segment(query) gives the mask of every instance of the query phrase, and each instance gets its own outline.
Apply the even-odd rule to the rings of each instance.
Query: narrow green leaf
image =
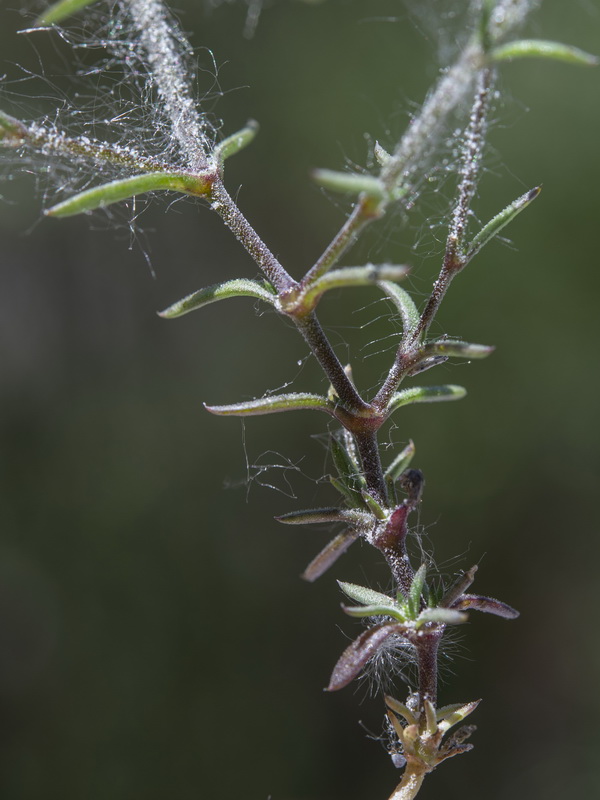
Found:
[[[325,169],[316,169],[312,171],[312,177],[316,183],[329,190],[341,193],[355,195],[365,194],[376,199],[384,199],[387,190],[378,178],[370,175],[341,172]]]
[[[359,533],[353,529],[339,534],[330,541],[322,551],[312,560],[303,573],[301,577],[308,582],[313,582],[323,574],[343,554],[358,537]]]
[[[402,322],[404,336],[413,332],[419,323],[420,315],[414,302],[407,291],[393,283],[387,281],[383,281],[378,284],[394,304],[399,311]]]
[[[408,728],[415,729],[416,725],[412,727],[410,725],[404,726],[395,714],[388,710],[386,715],[394,730],[403,750],[407,751],[407,742],[405,736],[405,732]]]
[[[306,393],[290,393],[290,394],[270,396],[251,401],[228,405],[214,406],[204,404],[207,411],[216,415],[225,416],[253,416],[297,410],[321,410],[334,416],[335,405],[322,396]]]
[[[41,26],[55,24],[61,22],[66,18],[87,6],[92,4],[96,0],[61,0],[53,4],[43,13],[36,19],[36,26]]]
[[[436,718],[436,710],[434,704],[427,698],[424,699],[425,720],[426,724],[425,731],[429,736],[434,736],[438,729]]]
[[[455,385],[442,385],[439,386],[414,387],[395,393],[392,397],[388,407],[388,412],[391,413],[400,407],[410,404],[419,403],[426,403],[457,400],[466,396],[466,388]]]
[[[456,721],[461,721],[478,706],[481,700],[477,700],[469,703],[460,703],[450,704],[437,709],[436,715],[436,719],[438,722],[448,718],[460,711],[463,715],[461,719]],[[470,708],[470,712],[464,713],[465,709]]]
[[[413,713],[407,706],[396,699],[388,695],[384,697],[387,707],[404,718],[409,725],[417,725],[417,719]]]
[[[453,625],[465,623],[468,619],[468,615],[464,613],[460,613],[453,609],[437,607],[438,608],[428,608],[422,611],[419,615],[416,622],[418,627],[427,622],[435,622],[441,624],[449,624]]]
[[[426,344],[421,350],[424,356],[428,357],[435,356],[443,356],[476,359],[486,358],[494,352],[496,347],[469,343],[457,340],[444,339]]]
[[[361,492],[362,497],[368,507],[377,520],[386,520],[388,516],[387,510],[366,490],[363,489]]]
[[[274,518],[284,524],[298,525],[311,524],[321,524],[341,522],[347,524],[357,527],[361,527],[368,524],[371,519],[370,515],[356,510],[335,508],[322,508],[318,509],[292,511]]]
[[[361,494],[348,487],[342,480],[333,476],[329,476],[329,480],[332,485],[344,498],[351,509],[367,508]]]
[[[461,722],[477,708],[481,700],[477,700],[465,704],[454,710],[445,713],[438,725],[439,730],[445,733],[455,725]],[[452,705],[446,708],[453,708]]]
[[[541,191],[541,185],[525,193],[510,204],[502,211],[490,220],[473,239],[470,245],[467,249],[465,263],[471,259],[488,243],[499,234],[502,229],[507,225],[536,199]]]
[[[389,616],[400,622],[405,622],[406,618],[399,608],[396,606],[374,605],[370,605],[354,607],[342,605],[343,611],[350,616],[357,618],[361,618],[375,616]]]
[[[336,436],[330,436],[330,449],[333,461],[340,479],[348,490],[360,496],[360,492],[366,485],[364,477],[358,469],[356,465],[344,446]]]
[[[378,284],[384,281],[400,281],[408,274],[410,268],[405,265],[392,265],[388,264],[378,265],[368,264],[363,267],[345,267],[327,273],[306,288],[298,300],[296,305],[308,311],[314,308],[319,300],[325,292],[334,289]]]
[[[224,160],[240,151],[252,142],[259,130],[259,124],[254,120],[250,120],[244,128],[225,139],[216,146],[214,150],[214,155],[218,163],[222,164]]]
[[[444,363],[448,360],[448,356],[443,356],[438,356],[428,357],[416,362],[405,374],[409,377],[413,377],[426,371],[436,366],[438,366]]]
[[[80,193],[52,207],[45,212],[48,216],[61,217],[67,217],[105,207],[140,194],[156,191],[170,190],[197,196],[205,195],[210,189],[210,182],[200,175],[196,176],[186,175],[179,173],[169,173],[153,172],[113,181]]]
[[[11,146],[18,146],[27,138],[28,132],[25,126],[20,121],[4,112],[0,111],[0,145]]]
[[[415,454],[416,450],[415,445],[411,439],[403,449],[394,459],[385,471],[385,477],[395,481],[407,468],[410,464]]]
[[[176,318],[220,300],[241,296],[255,297],[274,305],[277,298],[276,292],[270,285],[247,279],[235,279],[210,286],[195,292],[178,301],[159,313],[160,317],[168,319]]]
[[[349,583],[338,581],[338,584],[344,593],[351,599],[364,605],[382,605],[388,607],[396,607],[397,605],[393,598],[369,588]]]
[[[583,66],[597,66],[600,62],[599,58],[576,47],[553,41],[539,40],[525,40],[513,41],[494,49],[491,54],[492,60],[497,61],[506,60],[510,61],[521,58],[546,58]]]
[[[426,564],[422,564],[414,575],[409,592],[407,600],[412,619],[415,619],[419,615],[421,603],[421,597],[426,577],[427,568]]]

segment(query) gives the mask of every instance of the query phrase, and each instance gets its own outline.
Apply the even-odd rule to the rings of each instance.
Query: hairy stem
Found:
[[[236,204],[226,190],[221,180],[217,179],[213,185],[211,193],[211,208],[217,212],[277,290],[282,293],[296,286],[296,282],[287,272],[246,219]]]
[[[475,194],[483,151],[494,71],[487,67],[477,73],[477,83],[474,101],[468,125],[465,132],[462,153],[462,164],[456,201],[447,239],[446,248],[441,270],[417,325],[407,336],[403,336],[397,351],[394,362],[381,388],[372,402],[375,408],[382,410],[386,407],[403,378],[412,365],[415,352],[431,325],[453,278],[465,266],[468,261],[463,252],[463,246],[471,204]]]
[[[423,704],[426,698],[435,706],[437,701],[437,668],[438,652],[442,634],[438,628],[432,631],[421,630],[415,643],[417,653],[419,708],[423,710]]]
[[[407,179],[421,163],[423,157],[431,148],[433,143],[439,138],[440,132],[450,113],[458,106],[469,91],[476,73],[482,67],[484,56],[480,42],[475,38],[465,49],[457,61],[442,77],[429,97],[425,102],[419,115],[414,118],[389,160],[383,168],[380,176],[382,181],[391,190],[400,183],[404,183]]]
[[[361,397],[343,368],[314,312],[302,317],[293,317],[294,322],[307,343],[311,351],[321,366],[341,402],[347,411],[357,413],[366,411],[369,407]]]
[[[369,223],[381,216],[383,210],[379,201],[374,201],[373,198],[363,197],[354,207],[349,217],[317,261],[302,280],[301,285],[306,286],[314,282],[336,264],[342,256],[356,241],[359,235]]]
[[[189,44],[170,16],[161,0],[122,0],[136,30],[148,67],[149,78],[155,87],[166,117],[169,121],[175,139],[186,161],[188,167],[194,170],[206,169],[211,144],[206,132],[206,121],[198,110],[188,76],[189,72],[184,57],[193,55]]]
[[[375,493],[376,499],[385,505],[388,505],[387,487],[384,478],[376,432],[367,432],[365,433],[355,433],[354,436],[361,461],[362,468],[368,489]]]
[[[458,194],[449,231],[447,250],[451,249],[455,258],[460,258],[465,236],[471,204],[475,194],[478,176],[480,171],[486,132],[491,90],[494,74],[494,70],[485,67],[478,75],[474,102],[464,140],[462,151],[462,161]]]

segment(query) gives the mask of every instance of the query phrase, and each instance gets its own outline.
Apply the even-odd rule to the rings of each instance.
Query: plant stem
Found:
[[[359,455],[361,460],[363,474],[367,483],[368,489],[375,493],[377,500],[385,505],[388,504],[387,488],[381,463],[378,441],[376,432],[368,432],[364,433],[354,433],[354,437]]]
[[[269,280],[280,293],[289,290],[297,285],[275,256],[269,249],[246,219],[236,204],[226,190],[221,180],[217,179],[213,184],[211,195],[211,206],[221,217],[229,228],[244,247],[256,263],[263,271]]]
[[[359,414],[368,410],[369,406],[361,397],[343,368],[318,320],[315,313],[311,313],[303,317],[291,317],[308,345],[311,351],[318,361],[341,402],[347,411]]]
[[[480,42],[475,37],[467,46],[453,66],[445,72],[424,104],[420,112],[411,123],[388,161],[382,169],[380,178],[386,187],[391,190],[401,182],[405,183],[438,138],[443,125],[452,111],[457,107],[468,92],[476,73],[483,64],[484,56]]]
[[[362,231],[368,224],[382,215],[383,211],[381,201],[368,197],[362,197],[354,207],[349,217],[318,260],[301,281],[303,287],[311,284],[329,270],[354,243]]]
[[[433,631],[421,630],[415,643],[418,665],[418,681],[419,707],[422,712],[424,700],[428,698],[435,707],[437,700],[437,663],[439,646],[442,636],[438,625]]]
[[[194,171],[206,169],[208,165],[208,154],[211,146],[210,139],[206,132],[207,120],[198,110],[186,63],[186,56],[192,57],[193,51],[166,9],[161,0],[127,0],[124,4],[136,30],[148,67],[148,77],[156,89],[159,99],[172,130],[173,135],[188,166]]]
[[[475,193],[485,137],[487,117],[494,73],[492,69],[485,67],[478,72],[474,102],[465,135],[462,157],[461,179],[458,187],[457,198],[448,235],[442,267],[418,324],[407,336],[403,336],[392,366],[381,388],[371,403],[379,410],[385,409],[405,374],[412,364],[412,358],[432,323],[453,278],[466,264],[468,259],[463,255],[463,245],[471,203]]]
[[[402,779],[388,800],[411,800],[415,798],[422,784],[427,771],[423,765],[410,759],[405,767]]]
[[[384,382],[372,401],[373,407],[382,412],[388,405],[393,395],[396,391],[404,375],[407,360],[409,360],[402,344],[396,354],[394,362]]]

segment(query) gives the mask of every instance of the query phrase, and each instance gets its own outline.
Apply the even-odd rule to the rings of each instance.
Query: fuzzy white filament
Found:
[[[186,162],[186,166],[193,171],[207,168],[211,142],[205,131],[206,125],[194,99],[184,57],[191,54],[189,45],[169,16],[161,0],[122,0],[123,5],[133,23],[149,69],[149,76],[156,90],[172,129],[173,136]]]

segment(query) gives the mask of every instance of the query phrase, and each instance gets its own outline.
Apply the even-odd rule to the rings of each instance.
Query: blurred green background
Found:
[[[365,732],[381,733],[382,706],[363,681],[335,695],[322,694],[333,664],[360,625],[342,615],[336,578],[387,587],[376,553],[358,545],[313,587],[297,577],[329,532],[282,528],[272,515],[333,500],[319,476],[328,471],[323,440],[328,421],[317,414],[280,415],[241,422],[207,416],[201,402],[230,403],[287,385],[293,391],[323,391],[323,382],[294,331],[272,313],[256,314],[252,301],[235,300],[170,323],[153,313],[187,293],[222,278],[253,276],[257,270],[216,217],[192,202],[153,202],[138,221],[142,233],[131,239],[124,214],[115,233],[103,214],[59,222],[41,219],[41,195],[27,175],[2,186],[0,304],[0,797],[10,800],[250,799],[267,800],[385,800],[399,778],[383,748]],[[494,243],[455,281],[435,331],[498,346],[489,361],[439,367],[426,381],[464,383],[470,394],[460,403],[403,410],[387,437],[396,450],[412,436],[427,483],[419,528],[445,576],[479,562],[477,589],[516,605],[523,614],[515,624],[476,614],[446,655],[442,702],[486,698],[477,712],[476,751],[441,768],[425,783],[422,798],[484,797],[494,800],[598,796],[598,562],[598,346],[597,342],[600,72],[551,63],[523,62],[504,66],[486,170],[475,209],[483,220],[534,184],[544,183],[543,195],[510,229],[512,244]],[[283,0],[265,9],[253,39],[243,39],[245,5],[227,4],[208,15],[194,2],[179,2],[194,46],[213,50],[219,76],[203,73],[229,133],[254,116],[262,130],[252,147],[228,163],[226,182],[257,229],[296,277],[311,264],[344,218],[346,203],[321,193],[308,179],[310,167],[365,163],[373,138],[391,147],[438,72],[439,26],[449,26],[440,55],[443,63],[460,33],[467,4],[434,2],[432,18],[410,15],[400,0],[329,0],[318,6]],[[453,192],[451,179],[437,181],[419,209],[376,224],[344,263],[394,261],[414,264],[410,287],[423,298],[438,267],[444,231],[439,222]],[[376,290],[328,297],[322,315],[342,360],[353,362],[358,386],[372,388],[390,358],[395,328]],[[43,66],[56,88],[74,98],[66,50],[51,35],[16,36],[24,18],[3,2],[0,69],[11,81]],[[600,52],[600,3],[547,0],[528,31]],[[9,87],[27,96],[31,85]]]

